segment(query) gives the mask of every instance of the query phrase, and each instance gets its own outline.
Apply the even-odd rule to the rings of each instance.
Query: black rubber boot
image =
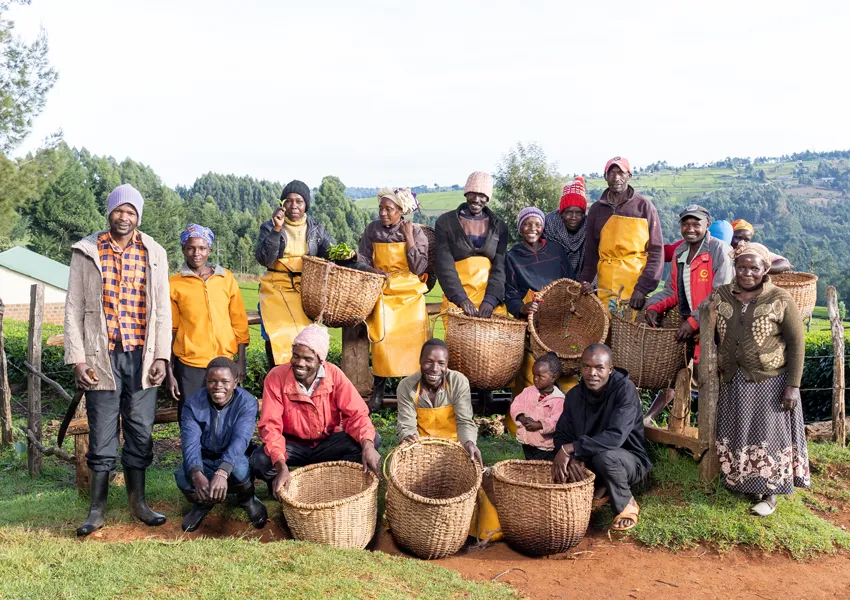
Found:
[[[152,510],[147,504],[145,498],[145,469],[134,469],[125,467],[124,471],[125,481],[129,502],[130,511],[133,516],[142,522],[149,526],[160,526],[166,522],[166,517]]]
[[[109,471],[95,471],[91,473],[90,488],[90,509],[89,514],[86,520],[76,531],[77,536],[83,537],[88,535],[101,528],[105,523],[105,515],[107,502],[109,479],[110,474]]]
[[[195,493],[184,493],[184,495],[192,505],[191,509],[184,517],[181,523],[181,529],[185,532],[192,532],[198,529],[206,515],[210,512],[214,505],[200,502]]]
[[[238,505],[245,510],[252,524],[256,528],[263,528],[267,522],[268,518],[267,510],[263,503],[255,496],[254,483],[249,480],[244,483],[230,486],[229,491],[236,493]]]
[[[371,413],[376,412],[382,408],[384,399],[386,379],[382,377],[375,376],[373,380],[373,391],[366,405]]]

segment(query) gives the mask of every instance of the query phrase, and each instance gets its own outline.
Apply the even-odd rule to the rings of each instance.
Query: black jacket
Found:
[[[283,257],[286,245],[286,235],[283,229],[279,232],[274,231],[272,221],[270,220],[261,224],[258,242],[255,254],[257,261],[262,265],[268,268],[272,267],[276,260]],[[328,233],[324,226],[316,222],[308,214],[307,219],[307,233],[308,255],[327,258],[328,249],[335,244],[334,238]]]
[[[485,299],[496,305],[502,302],[505,296],[505,259],[509,238],[507,227],[488,207],[484,207],[484,213],[489,217],[489,227],[485,242],[480,249],[476,249],[471,243],[460,225],[459,211],[467,205],[463,203],[455,210],[444,213],[437,220],[435,226],[435,236],[436,256],[435,265],[437,278],[446,297],[456,305],[467,298],[454,263],[475,256],[485,256],[492,262],[485,294]]]
[[[556,453],[564,444],[573,443],[576,457],[585,462],[600,452],[618,448],[632,452],[648,472],[652,466],[648,456],[644,432],[642,409],[637,390],[625,370],[617,368],[612,373],[606,387],[599,396],[592,395],[583,382],[569,390],[564,401],[564,409],[558,421],[554,437],[554,445]]]

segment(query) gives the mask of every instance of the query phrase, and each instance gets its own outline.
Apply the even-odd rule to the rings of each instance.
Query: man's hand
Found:
[[[273,494],[277,501],[282,501],[281,490],[287,489],[290,481],[290,473],[288,468],[284,461],[278,461],[275,465],[275,469],[277,470],[277,474],[272,484]]]
[[[629,301],[629,305],[632,309],[637,310],[642,309],[645,303],[645,294],[636,290],[632,292],[631,297]]]
[[[418,434],[410,434],[405,437],[402,441],[404,443],[414,443],[419,441],[419,437]]]
[[[246,359],[244,354],[240,354],[236,362],[237,364],[237,369],[236,380],[237,384],[241,384],[245,379],[247,374]]]
[[[648,325],[656,329],[659,325],[659,313],[652,309],[648,309],[645,314],[645,320]]]
[[[494,306],[484,300],[481,304],[478,310],[478,317],[483,318],[490,318],[492,315]]]
[[[195,489],[195,493],[199,502],[207,502],[210,498],[210,490],[209,492],[210,483],[202,471],[196,471],[192,476],[192,481]]]
[[[460,306],[465,314],[471,317],[475,317],[479,316],[478,311],[472,301],[467,298],[467,299],[461,302]]]
[[[175,376],[169,370],[167,387],[169,392],[175,400],[179,400],[180,396],[178,382]]]
[[[595,293],[595,291],[592,283],[590,282],[581,282],[581,289],[583,293],[591,295]]]
[[[473,460],[475,460],[483,469],[483,458],[480,451],[475,442],[469,440],[463,444],[465,449]]]
[[[793,411],[800,402],[800,391],[798,387],[786,386],[784,389],[783,395],[781,399],[781,406],[784,411]]]
[[[527,315],[533,314],[537,312],[539,308],[539,303],[536,299],[532,301],[527,303],[522,306],[520,310],[520,314]]]
[[[227,492],[227,482],[228,476],[226,472],[222,470],[217,470],[214,475],[210,483],[209,490],[209,496],[211,501],[216,502],[222,502],[225,500]]]
[[[149,376],[152,386],[159,386],[165,378],[167,367],[166,368],[167,361],[164,359],[156,359],[153,363],[149,371]]]
[[[527,432],[533,432],[542,430],[543,424],[539,421],[533,420],[527,417],[523,425]]]
[[[74,373],[77,387],[82,388],[90,388],[96,385],[99,380],[95,374],[93,379],[87,371],[95,372],[85,363],[80,363],[74,366]]]
[[[375,448],[372,440],[365,440],[361,443],[362,449],[362,457],[363,471],[371,470],[374,473],[381,479],[381,459],[380,455]]]
[[[280,232],[281,231],[285,221],[285,212],[283,207],[278,207],[274,212],[272,216],[272,221],[273,227],[276,232]]]
[[[553,482],[557,484],[568,482],[569,474],[568,469],[570,461],[570,457],[563,447],[556,453],[553,463],[552,473],[553,477]]]
[[[573,457],[570,461],[568,467],[568,479],[567,483],[573,483],[583,481],[585,478],[585,474],[584,470],[585,466],[583,462]]]
[[[684,342],[693,337],[695,333],[694,329],[686,319],[680,326],[677,332],[676,336],[676,340],[680,342]]]

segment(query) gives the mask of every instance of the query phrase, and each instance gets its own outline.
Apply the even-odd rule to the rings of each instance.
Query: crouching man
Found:
[[[183,465],[174,472],[176,484],[193,506],[180,525],[185,532],[195,531],[215,504],[224,501],[228,492],[236,494],[237,503],[245,510],[253,526],[261,529],[267,522],[267,509],[255,496],[246,452],[255,428],[258,409],[257,399],[243,388],[237,386],[238,366],[233,360],[220,356],[208,363],[206,371],[205,386],[185,401],[181,416],[181,433]]]
[[[290,362],[273,368],[267,375],[264,382],[263,403],[258,430],[264,446],[258,447],[251,456],[251,468],[255,477],[267,482],[271,494],[279,501],[281,492],[289,483],[289,468],[324,462],[343,460],[362,463],[364,470],[369,469],[380,477],[380,456],[376,449],[381,442],[370,419],[366,404],[346,375],[337,366],[326,362],[329,346],[329,335],[326,328],[311,323],[294,338]]]
[[[583,480],[585,467],[596,474],[594,504],[599,506],[609,501],[615,514],[611,528],[619,532],[633,528],[638,522],[639,508],[631,488],[646,478],[652,467],[646,448],[641,406],[636,386],[629,380],[627,371],[613,368],[611,349],[603,344],[592,344],[585,349],[581,358],[581,382],[567,393],[562,414],[557,423],[554,439],[555,455],[553,466],[554,483],[569,483]]]

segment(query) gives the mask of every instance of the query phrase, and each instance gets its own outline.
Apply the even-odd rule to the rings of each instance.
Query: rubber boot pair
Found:
[[[139,520],[149,526],[159,526],[165,523],[166,517],[150,509],[145,500],[145,469],[133,469],[125,467],[124,473],[131,514]],[[105,523],[105,515],[107,502],[110,471],[95,471],[91,473],[90,490],[90,510],[86,521],[76,530],[77,536],[86,536],[101,528]]]
[[[256,497],[253,483],[249,480],[241,484],[230,485],[228,491],[236,494],[237,504],[244,509],[254,528],[263,528],[267,522],[268,518],[267,510],[263,503]],[[193,505],[191,510],[185,515],[181,523],[181,529],[186,532],[192,532],[198,529],[205,517],[213,507],[214,503],[199,501],[195,492],[189,492],[184,494]]]

